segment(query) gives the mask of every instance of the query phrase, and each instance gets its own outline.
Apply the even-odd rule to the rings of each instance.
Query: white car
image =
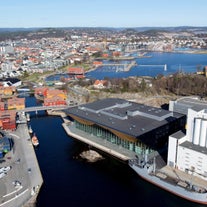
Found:
[[[3,178],[6,174],[7,173],[1,172],[0,174],[0,178]]]
[[[15,187],[17,187],[21,186],[21,183],[17,180],[16,180],[12,182]]]
[[[8,166],[0,168],[0,174],[2,172],[6,173],[7,172],[11,169],[11,166]]]

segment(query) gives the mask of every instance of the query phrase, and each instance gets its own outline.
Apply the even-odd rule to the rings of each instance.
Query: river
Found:
[[[62,118],[54,116],[48,116],[43,112],[36,114],[30,112],[31,118],[30,123],[34,132],[38,137],[40,144],[35,150],[43,177],[44,182],[37,200],[37,207],[55,207],[60,206],[81,207],[86,206],[97,207],[112,207],[117,206],[121,207],[132,206],[174,207],[182,206],[189,207],[202,207],[202,205],[198,205],[179,198],[143,180],[136,175],[134,171],[125,164],[113,158],[103,154],[105,159],[94,163],[88,163],[77,156],[88,147],[84,145],[68,136],[65,132],[62,126]],[[146,55],[151,55],[151,58],[136,58],[137,65],[127,72],[117,72],[114,70],[107,71],[104,67],[86,74],[88,78],[102,79],[105,77],[154,76],[159,74],[168,75],[180,71],[187,73],[195,73],[199,64],[201,68],[207,65],[207,54],[161,53],[149,53]],[[33,97],[26,97],[26,106],[32,106],[41,104]],[[163,66],[139,66],[142,65],[163,65],[167,63],[167,69],[165,72]],[[51,81],[59,76],[52,76]]]
[[[42,174],[44,182],[37,199],[36,207],[58,207],[56,206],[81,207],[87,206],[96,207],[112,207],[117,206],[121,207],[132,206],[174,207],[182,206],[189,207],[202,207],[202,205],[194,204],[179,198],[143,180],[130,168],[126,164],[104,154],[103,155],[105,159],[94,163],[89,163],[84,160],[80,159],[78,155],[88,147],[68,136],[65,132],[62,126],[62,119],[57,116],[48,116],[43,112],[37,114],[35,113],[30,113],[30,124],[33,130],[39,139],[40,145],[35,150]],[[32,106],[41,104],[33,97],[26,97],[26,106]]]

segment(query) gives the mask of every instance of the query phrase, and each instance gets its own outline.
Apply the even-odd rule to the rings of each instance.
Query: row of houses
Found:
[[[3,111],[0,111],[0,128],[4,130],[15,130],[16,128],[16,111],[14,110],[7,110]]]
[[[21,98],[14,97],[7,99],[3,100],[3,98],[0,102],[0,111],[13,110],[13,109],[16,110],[21,110],[25,108],[25,98]]]
[[[67,93],[65,91],[58,89],[51,89],[47,87],[37,87],[39,88],[35,88],[35,96],[38,98],[43,100],[43,105],[46,106],[51,106],[66,105],[67,103]]]
[[[4,130],[15,130],[16,128],[16,110],[20,110],[25,108],[25,98],[21,98],[13,97],[12,98],[6,99],[2,99],[0,102],[0,128]]]

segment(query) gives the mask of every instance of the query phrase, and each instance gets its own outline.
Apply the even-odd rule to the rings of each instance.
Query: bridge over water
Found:
[[[17,110],[15,111],[18,112],[31,112],[35,111],[35,112],[39,111],[50,110],[61,110],[66,109],[71,107],[73,106],[64,105],[60,105],[58,106],[39,106],[27,107],[23,109]]]

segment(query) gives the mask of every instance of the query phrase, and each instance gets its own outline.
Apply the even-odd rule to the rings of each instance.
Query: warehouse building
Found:
[[[184,171],[190,174],[194,174],[203,178],[207,180],[207,167],[206,163],[207,159],[207,108],[200,111],[193,109],[189,108],[187,116],[187,127],[186,134],[180,131],[177,132],[169,137],[168,156],[168,160],[167,162],[169,166],[174,167],[182,171]]]

